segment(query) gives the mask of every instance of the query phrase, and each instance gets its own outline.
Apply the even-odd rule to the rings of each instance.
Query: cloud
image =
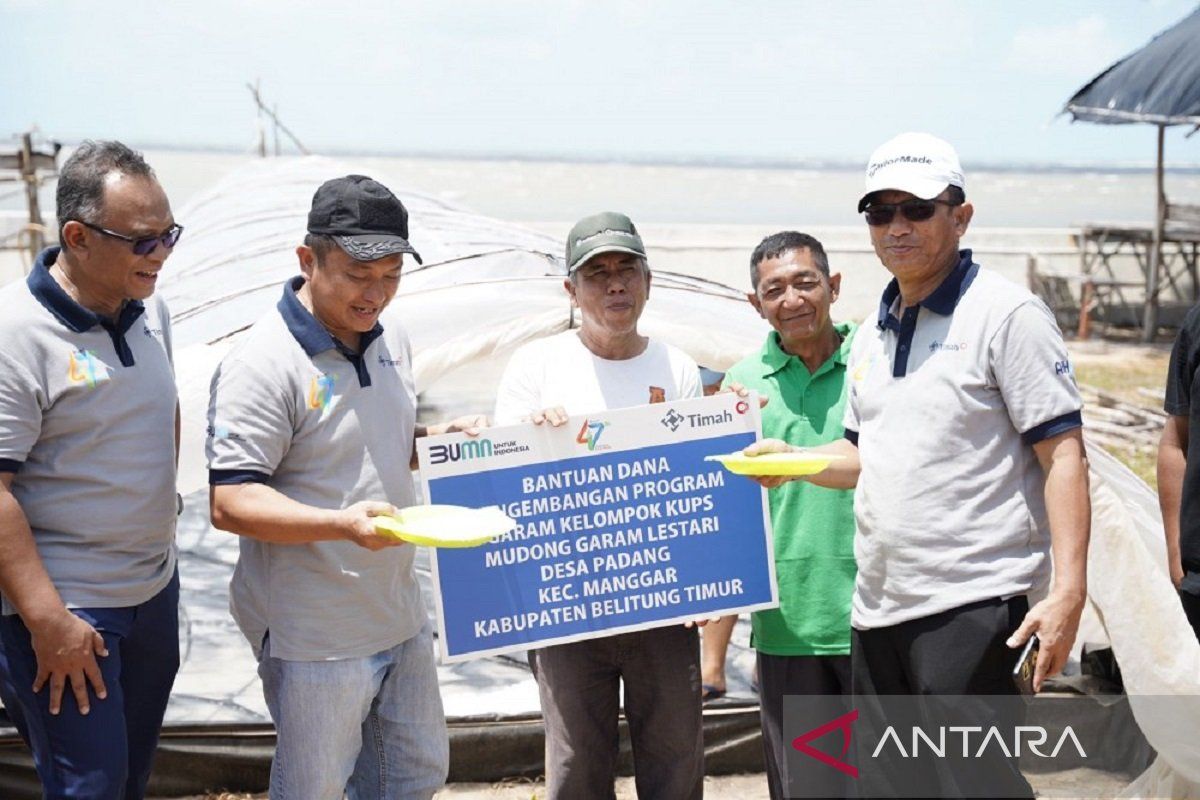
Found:
[[[1033,74],[1048,78],[1070,78],[1080,80],[1093,76],[1126,53],[1125,47],[1111,31],[1105,19],[1098,15],[1091,15],[1066,24],[1022,28],[1013,37],[1005,63],[1007,68],[1027,74]]]

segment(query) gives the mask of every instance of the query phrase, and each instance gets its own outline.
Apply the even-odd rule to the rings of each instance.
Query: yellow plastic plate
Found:
[[[515,521],[505,514],[496,506],[474,508],[452,505],[422,505],[403,509],[393,516],[375,517],[376,530],[414,544],[433,547],[462,548],[478,546],[489,542],[501,534],[515,527]]]
[[[757,456],[747,456],[740,451],[732,453],[707,456],[704,460],[718,462],[731,472],[741,475],[764,476],[798,476],[814,474],[821,472],[841,456],[829,454],[819,454],[805,451],[788,453],[770,453]]]

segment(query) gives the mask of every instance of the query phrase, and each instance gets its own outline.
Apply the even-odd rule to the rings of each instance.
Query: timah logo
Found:
[[[844,760],[850,748],[853,723],[859,718],[859,711],[855,709],[824,724],[810,730],[795,738],[791,744],[794,749],[852,778],[858,778],[859,772],[857,768]],[[836,730],[840,730],[842,734],[842,744],[840,757],[836,758],[811,746],[809,743]]]
[[[659,422],[673,432],[677,431],[686,418],[681,414],[672,408],[668,412]]]
[[[484,458],[494,455],[493,442],[487,438],[468,440],[460,443],[431,445],[429,451],[431,464],[438,464]]]

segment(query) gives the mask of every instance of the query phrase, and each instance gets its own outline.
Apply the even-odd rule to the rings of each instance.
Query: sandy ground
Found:
[[[1051,774],[1028,776],[1039,797],[1108,799],[1116,797],[1129,781],[1123,778],[1094,770],[1078,769]],[[546,797],[544,783],[537,781],[514,781],[491,784],[452,784],[435,795],[436,800],[542,800]],[[768,800],[764,774],[745,774],[705,778],[704,795],[707,800]],[[637,797],[632,778],[620,778],[616,785],[617,800],[633,800]],[[262,800],[266,795],[225,794],[184,800]]]
[[[1046,775],[1028,776],[1040,797],[1071,798],[1113,798],[1128,784],[1125,779],[1093,770],[1080,769]],[[480,784],[463,784],[450,786],[436,795],[437,800],[540,800],[545,797],[544,784],[537,782],[486,785]],[[706,777],[704,797],[708,800],[767,800],[768,796],[764,775],[759,774]],[[632,778],[618,779],[616,795],[619,800],[632,800],[637,797]]]

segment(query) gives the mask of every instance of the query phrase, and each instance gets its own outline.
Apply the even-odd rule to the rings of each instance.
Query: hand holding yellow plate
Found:
[[[474,508],[452,505],[422,505],[402,509],[394,516],[375,517],[376,530],[414,544],[435,547],[463,548],[483,545],[515,527],[515,522],[496,506]]]
[[[834,460],[841,459],[839,455],[801,451],[782,453],[767,453],[756,456],[745,456],[741,450],[733,453],[707,456],[704,460],[718,462],[731,472],[739,475],[758,476],[801,476],[819,473],[829,466]]]

